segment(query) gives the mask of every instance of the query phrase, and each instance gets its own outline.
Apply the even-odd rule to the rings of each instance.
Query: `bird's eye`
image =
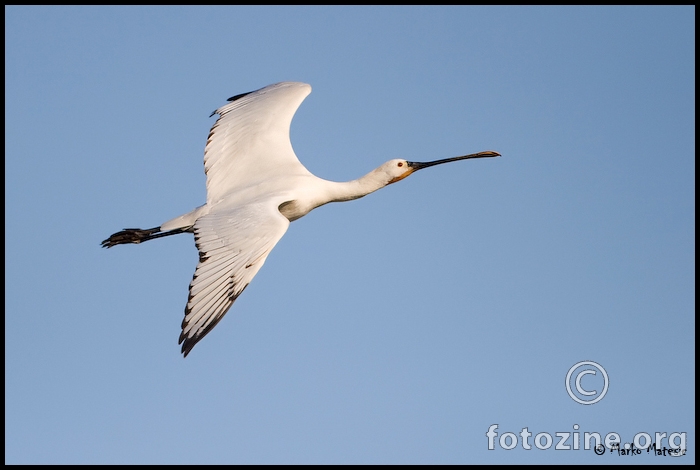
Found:
[[[402,167],[403,166],[403,162],[399,162],[397,165],[399,166],[397,167]]]

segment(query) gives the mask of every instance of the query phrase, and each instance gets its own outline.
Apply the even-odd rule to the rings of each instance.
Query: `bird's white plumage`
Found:
[[[212,128],[205,149],[204,164],[207,177],[207,204],[216,203],[232,191],[273,179],[278,176],[310,175],[307,169],[301,164],[293,151],[289,136],[291,121],[297,109],[311,91],[310,85],[296,82],[284,82],[269,86],[241,97],[215,111],[220,116]]]
[[[190,291],[182,327],[181,342],[184,340],[183,351],[189,351],[194,344],[217,324],[232,304],[259,271],[268,255],[287,230],[289,222],[278,210],[274,200],[268,199],[251,202],[245,205],[220,211],[214,211],[198,219],[194,225],[195,242],[200,254],[200,259],[190,286]]]

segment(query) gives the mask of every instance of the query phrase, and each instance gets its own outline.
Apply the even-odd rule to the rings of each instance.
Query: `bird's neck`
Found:
[[[360,178],[346,182],[334,182],[314,177],[315,181],[311,191],[302,191],[293,199],[280,206],[280,212],[291,221],[295,220],[307,214],[312,210],[328,203],[348,201],[360,198],[377,190],[388,184],[386,175],[379,171],[375,170]]]
[[[352,200],[360,198],[377,190],[387,185],[386,176],[381,172],[375,170],[362,177],[348,182],[329,182],[329,195],[331,199],[327,202],[339,202]]]

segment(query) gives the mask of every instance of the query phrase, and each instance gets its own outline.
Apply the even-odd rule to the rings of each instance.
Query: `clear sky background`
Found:
[[[590,463],[695,463],[695,7],[5,7],[5,461],[9,463]],[[358,201],[324,206],[292,224],[261,271],[220,324],[183,360],[177,341],[197,252],[190,234],[106,250],[98,243],[122,227],[154,227],[205,202],[203,147],[216,110],[228,97],[281,81],[303,81],[314,87],[292,122],[291,137],[298,158],[317,176],[336,181],[355,179],[394,157],[420,162],[493,149],[503,157],[433,167]],[[543,432],[617,432],[626,443],[637,433],[687,433],[686,457],[596,455],[592,450],[523,450],[488,449],[486,431],[494,423],[498,433]],[[611,381],[607,395],[595,405],[579,405],[564,390],[568,368],[586,359],[604,366]],[[583,388],[601,390],[601,374],[583,377]]]

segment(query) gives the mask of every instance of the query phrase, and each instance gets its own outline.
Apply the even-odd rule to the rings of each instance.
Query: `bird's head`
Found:
[[[493,151],[486,151],[477,153],[445,159],[428,162],[412,162],[401,159],[393,159],[380,166],[376,171],[383,173],[386,177],[387,185],[402,180],[417,170],[444,163],[473,158],[497,157],[501,155]]]
[[[410,167],[408,161],[401,159],[394,159],[385,163],[378,168],[377,171],[381,172],[386,181],[387,185],[401,180],[405,178],[415,171],[415,170]]]

